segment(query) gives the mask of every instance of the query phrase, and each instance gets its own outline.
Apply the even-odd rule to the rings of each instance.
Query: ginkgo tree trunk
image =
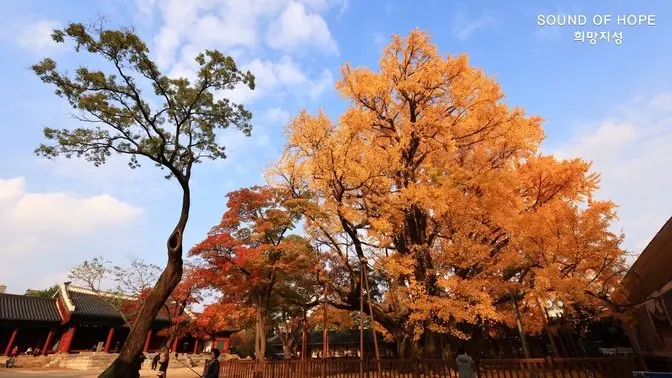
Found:
[[[128,156],[130,168],[137,168],[143,159],[167,171],[166,178],[175,178],[181,190],[180,208],[175,225],[166,242],[167,263],[157,282],[148,294],[119,356],[101,376],[108,377],[126,377],[137,376],[137,361],[152,321],[182,278],[183,266],[183,237],[189,216],[192,197],[190,185],[193,165],[203,161],[225,158],[225,148],[216,142],[217,131],[233,126],[249,136],[251,129],[251,113],[241,106],[215,96],[216,91],[231,90],[239,84],[254,89],[254,78],[250,72],[241,72],[236,66],[234,60],[218,51],[208,50],[195,57],[198,67],[193,81],[169,77],[160,72],[150,55],[148,46],[130,29],[108,30],[102,23],[86,26],[80,23],[72,23],[52,34],[54,41],[60,43],[68,41],[78,53],[90,53],[106,64],[100,69],[81,66],[70,72],[59,68],[54,60],[47,58],[31,67],[35,74],[44,82],[55,87],[56,95],[65,98],[75,110],[73,116],[84,126],[73,129],[44,128],[44,135],[48,142],[36,148],[37,155],[52,159],[60,156],[84,158],[96,167],[102,165],[113,154]]]

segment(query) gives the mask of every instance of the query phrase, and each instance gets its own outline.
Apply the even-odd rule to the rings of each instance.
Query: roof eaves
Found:
[[[81,293],[86,294],[99,296],[107,298],[117,298],[125,300],[137,300],[137,297],[131,296],[124,294],[106,291],[100,290],[93,290],[86,288],[75,286],[69,285],[68,288],[70,290]]]
[[[67,311],[71,313],[75,311],[75,306],[69,296],[68,291],[68,287],[64,284],[60,284],[59,287],[59,291],[54,295],[58,295],[60,294],[66,307]]]

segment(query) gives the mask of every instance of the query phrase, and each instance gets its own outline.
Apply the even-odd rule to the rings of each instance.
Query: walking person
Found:
[[[474,361],[466,352],[464,347],[460,346],[458,349],[458,355],[456,359],[456,363],[458,368],[458,372],[459,378],[474,378]]]
[[[167,370],[169,362],[170,357],[170,353],[168,349],[164,347],[160,353],[158,377],[166,378],[167,374]]]
[[[160,353],[158,353],[153,357],[151,366],[151,370],[156,370],[157,367],[160,359]]]
[[[220,364],[219,360],[220,352],[217,348],[213,348],[211,351],[210,359],[205,366],[202,378],[218,378],[220,370]]]

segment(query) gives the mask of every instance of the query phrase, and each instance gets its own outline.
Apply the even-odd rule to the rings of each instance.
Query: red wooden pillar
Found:
[[[173,342],[171,349],[171,350],[173,353],[177,353],[178,351],[177,352],[178,340],[180,340],[176,337]]]
[[[20,328],[15,328],[13,331],[8,344],[4,352],[4,355],[8,356],[11,351],[13,344],[17,336],[19,329]]]
[[[152,330],[150,329],[147,334],[146,339],[143,350],[144,353],[148,353],[151,339]]]
[[[108,334],[106,342],[104,346],[104,351],[105,353],[109,353],[110,347],[113,339],[114,333],[114,329],[115,328],[111,327],[108,332]]]
[[[59,345],[59,351],[63,353],[69,353],[70,351],[71,344],[75,334],[77,327],[76,325],[72,325],[63,335],[61,338]]]
[[[198,353],[199,343],[199,339],[195,339],[194,345],[194,349],[193,353],[196,354]]]
[[[230,338],[227,338],[223,340],[223,347],[221,351],[219,351],[223,354],[228,354],[229,349],[230,345]]]
[[[43,348],[42,349],[42,355],[46,356],[49,350],[51,343],[52,340],[55,333],[55,329],[50,329],[46,340]]]

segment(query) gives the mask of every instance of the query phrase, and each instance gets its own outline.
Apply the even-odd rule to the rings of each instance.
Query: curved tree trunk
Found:
[[[117,378],[138,377],[140,367],[136,360],[143,350],[146,336],[154,319],[174,289],[182,279],[183,265],[182,255],[183,249],[183,234],[188,220],[190,204],[190,194],[188,183],[181,182],[183,193],[181,214],[178,222],[167,242],[168,262],[158,281],[147,297],[135,321],[119,355],[115,360],[99,377]]]

